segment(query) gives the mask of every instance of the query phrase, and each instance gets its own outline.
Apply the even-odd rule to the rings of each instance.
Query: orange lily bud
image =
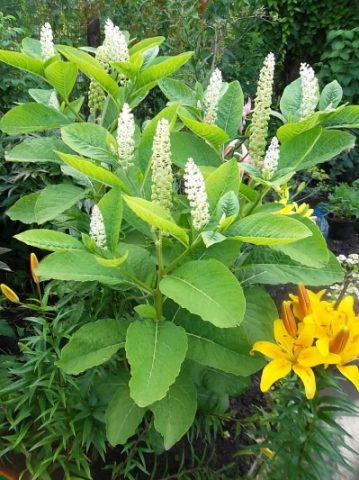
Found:
[[[40,282],[40,277],[35,274],[35,269],[38,267],[39,263],[39,262],[35,254],[36,253],[31,253],[30,256],[30,267],[31,273],[33,280],[36,284],[39,284]]]
[[[292,337],[296,337],[297,333],[297,323],[291,308],[290,303],[291,302],[285,301],[282,304],[282,319],[285,327],[287,331]]]
[[[3,294],[8,300],[14,303],[20,304],[20,300],[17,294],[9,287],[5,284],[1,284],[0,287]]]
[[[311,306],[309,297],[306,289],[304,285],[305,284],[300,283],[299,285],[298,283],[298,299],[300,307],[305,317],[306,316],[311,312]]]
[[[274,457],[274,453],[271,449],[264,447],[266,448],[261,448],[260,450],[262,454],[271,459]]]
[[[344,326],[336,335],[331,341],[329,347],[331,353],[339,354],[343,351],[346,346],[349,339],[350,334],[348,326]]]

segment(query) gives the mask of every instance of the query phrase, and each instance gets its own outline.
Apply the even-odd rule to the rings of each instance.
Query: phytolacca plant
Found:
[[[244,387],[237,377],[247,377],[263,365],[264,360],[248,355],[254,341],[272,338],[271,324],[277,315],[273,302],[260,285],[304,281],[310,285],[328,284],[342,280],[340,267],[334,256],[330,254],[316,225],[296,208],[277,202],[261,205],[269,189],[280,191],[296,170],[322,161],[353,144],[352,134],[328,129],[334,125],[348,126],[342,117],[347,110],[319,114],[311,124],[309,108],[315,103],[305,98],[305,119],[282,126],[266,152],[266,145],[274,67],[274,55],[268,57],[261,73],[249,142],[250,162],[241,167],[237,160],[237,146],[248,139],[238,131],[242,122],[243,94],[238,81],[227,84],[217,70],[213,72],[206,91],[198,84],[194,90],[178,80],[165,78],[191,58],[188,53],[172,57],[158,57],[158,49],[164,38],[158,37],[124,45],[125,35],[109,23],[104,44],[95,59],[83,49],[53,45],[48,29],[43,32],[42,47],[34,40],[24,40],[24,52],[0,52],[0,58],[10,64],[34,73],[54,89],[43,88],[31,93],[36,102],[17,106],[2,118],[0,126],[7,134],[31,134],[7,154],[7,161],[60,162],[64,175],[64,182],[23,197],[7,212],[10,217],[28,224],[46,224],[47,228],[33,229],[17,235],[18,239],[30,245],[54,252],[43,259],[35,273],[42,279],[102,282],[127,295],[130,316],[123,312],[123,320],[99,319],[82,326],[63,349],[58,365],[68,374],[79,374],[114,357],[118,360],[118,373],[123,381],[108,407],[106,418],[108,440],[113,444],[123,443],[135,432],[145,415],[152,412],[156,429],[163,435],[165,448],[169,448],[186,432],[192,423],[204,389],[223,398]],[[143,124],[135,117],[135,108],[156,84],[169,99],[168,105],[152,119]],[[72,98],[78,68],[91,79],[90,120],[86,123],[82,98]],[[235,157],[223,160],[233,149],[224,147],[233,139]],[[52,131],[50,135],[39,137],[35,132]],[[116,57],[120,47],[127,56]],[[323,123],[334,118],[327,129]]]

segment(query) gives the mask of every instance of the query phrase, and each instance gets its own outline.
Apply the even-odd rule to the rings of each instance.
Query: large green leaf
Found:
[[[273,245],[288,244],[307,237],[311,235],[311,230],[297,219],[282,215],[273,216],[272,214],[264,213],[256,213],[242,219],[234,223],[227,232],[227,236],[236,238],[242,241],[258,245]]]
[[[8,209],[6,213],[12,221],[20,221],[27,224],[36,223],[35,206],[41,192],[35,192],[22,196],[17,202]]]
[[[111,445],[115,446],[119,444],[125,444],[130,437],[135,434],[137,428],[142,420],[146,410],[137,406],[130,396],[130,391],[128,385],[121,385],[114,395],[106,411],[106,432],[107,438]]]
[[[164,295],[172,299],[182,307],[193,313],[201,316],[203,320],[210,322],[219,327],[224,328],[232,327],[240,324],[243,319],[245,308],[245,300],[241,286],[233,274],[229,271],[227,267],[218,261],[213,259],[207,260],[198,260],[187,262],[162,279],[160,283],[160,289]]]
[[[152,65],[146,68],[138,75],[136,83],[136,88],[142,88],[153,83],[153,82],[157,82],[165,77],[169,76],[177,70],[189,60],[193,54],[193,52],[187,52],[171,57],[166,57],[160,62]]]
[[[359,128],[359,105],[349,105],[342,108],[340,108],[328,115],[326,115],[322,122],[322,126],[329,128]]]
[[[287,120],[291,121],[295,121],[299,120],[300,116],[300,109],[302,101],[302,97],[301,78],[298,78],[292,82],[288,85],[285,88],[280,101],[280,110]]]
[[[124,199],[129,208],[140,218],[147,223],[175,237],[184,244],[188,244],[188,237],[185,230],[177,225],[169,213],[157,204],[138,197],[134,197],[126,195],[125,194]]]
[[[188,116],[180,115],[181,120],[185,125],[187,127],[197,135],[207,141],[212,145],[217,148],[223,145],[230,138],[226,132],[222,129],[216,125],[212,124],[208,124],[203,122],[198,121]]]
[[[57,231],[45,229],[32,229],[34,230],[29,230],[16,235],[15,238],[25,243],[26,244],[34,247],[51,251],[64,251],[62,250],[79,251],[84,250],[83,244],[78,240],[70,235]]]
[[[92,123],[75,123],[61,128],[61,135],[63,140],[71,149],[84,156],[102,161],[114,163],[116,164],[117,160],[111,150],[111,146],[116,152],[117,145],[113,136],[104,128],[99,125]]]
[[[124,347],[128,323],[124,321],[108,319],[106,320],[99,320],[85,324],[73,334],[69,341],[61,351],[61,357],[57,364],[66,374],[78,374],[88,369],[102,364],[110,359],[119,349]]]
[[[280,142],[283,143],[300,134],[317,126],[320,122],[320,112],[316,112],[306,119],[300,121],[294,122],[289,122],[283,125],[277,130],[276,135]]]
[[[115,81],[102,67],[96,59],[87,53],[81,50],[79,50],[73,47],[62,45],[57,45],[57,50],[71,62],[78,66],[78,68],[90,78],[96,80],[103,88],[106,91],[111,95],[115,102],[118,100],[120,89]]]
[[[5,50],[0,50],[0,61],[12,66],[26,71],[34,74],[43,78],[44,76],[44,62],[29,55],[20,52]]]
[[[280,151],[280,156],[278,170],[285,168],[291,168],[294,172],[306,156],[310,154],[314,146],[319,139],[323,130],[318,125],[297,135],[284,142],[281,146]]]
[[[48,162],[60,164],[62,163],[55,151],[60,150],[66,153],[70,153],[72,150],[59,139],[55,137],[42,137],[38,138],[29,138],[18,144],[5,154],[6,161],[19,162],[28,162],[37,163]]]
[[[238,164],[235,158],[224,163],[206,178],[205,185],[211,210],[215,209],[221,197],[226,193],[232,191],[236,193],[238,192],[240,183],[240,174]]]
[[[114,188],[105,194],[100,201],[98,205],[102,214],[104,222],[106,235],[106,240],[108,249],[113,252],[115,251],[119,241],[122,219],[123,209],[123,205],[122,198],[120,190]]]
[[[200,166],[211,166],[218,167],[221,163],[221,159],[217,152],[209,145],[205,141],[191,133],[185,132],[173,132],[171,135],[171,146],[172,160],[175,165],[181,168],[183,168],[190,157],[194,159],[195,163]]]
[[[97,281],[106,284],[112,285],[124,283],[125,279],[121,272],[121,268],[113,268],[104,266],[99,264],[95,256],[87,252],[73,252],[63,251],[51,254],[44,258],[37,269],[38,275],[45,279],[51,279],[86,282],[87,281]]]
[[[344,276],[340,265],[333,254],[329,253],[329,263],[323,267],[319,268],[307,266],[293,260],[282,252],[278,252],[266,247],[255,247],[242,264],[236,271],[238,278],[247,284],[271,284],[302,283],[312,286],[319,286],[328,285],[342,281]]]
[[[38,131],[42,131],[55,128],[59,128],[72,122],[69,118],[60,112],[54,109],[38,103],[29,102],[25,104],[14,107],[3,116],[0,121],[0,129],[7,134],[12,135],[24,134]]]
[[[241,123],[244,100],[243,91],[238,81],[237,80],[230,83],[226,91],[219,101],[216,124],[221,128],[232,138],[236,136]]]
[[[197,407],[197,391],[194,385],[185,375],[181,374],[170,388],[165,398],[155,403],[150,407],[154,415],[154,423],[155,429],[164,437],[164,445],[167,450],[171,448],[188,430],[194,421]]]
[[[131,396],[138,406],[145,407],[165,397],[170,387],[174,382],[180,371],[181,365],[184,360],[187,349],[187,340],[185,331],[180,327],[171,322],[146,320],[142,322],[138,321],[133,322],[128,328],[126,340],[126,355],[131,368],[130,392]]]
[[[48,81],[62,97],[67,101],[71,93],[76,82],[77,74],[77,66],[70,62],[56,61],[48,66],[45,70],[45,75]]]
[[[325,240],[316,224],[310,219],[296,215],[295,219],[302,223],[311,231],[312,235],[306,238],[289,244],[277,245],[272,245],[271,248],[278,250],[284,253],[294,260],[304,264],[305,265],[319,268],[327,264],[329,259],[329,252]]]
[[[159,82],[159,86],[161,90],[167,98],[168,100],[172,101],[179,102],[183,105],[192,106],[196,106],[196,96],[195,92],[182,81],[171,78],[165,78]]]
[[[343,96],[343,90],[337,80],[335,80],[325,86],[322,91],[320,97],[319,106],[320,110],[324,110],[329,107],[330,108],[336,108],[339,104]]]
[[[147,38],[138,42],[131,47],[129,51],[131,56],[137,53],[146,51],[162,44],[165,40],[165,37],[161,36],[156,36],[158,37],[153,37]]]
[[[65,154],[61,152],[57,152],[60,158],[67,164],[76,170],[99,182],[111,187],[115,187],[119,188],[124,191],[127,191],[127,188],[121,179],[113,173],[106,169],[97,165],[94,163],[84,158],[75,155]]]

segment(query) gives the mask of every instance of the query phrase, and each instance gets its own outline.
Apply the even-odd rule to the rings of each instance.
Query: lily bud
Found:
[[[336,335],[331,341],[329,347],[331,353],[339,354],[343,351],[346,346],[348,342],[350,333],[348,327],[344,326]]]
[[[290,336],[295,337],[296,337],[297,333],[297,323],[291,308],[290,303],[291,302],[285,301],[282,304],[282,319],[285,327]]]
[[[260,450],[263,455],[271,459],[274,457],[274,452],[270,449],[266,447],[265,448],[261,448]]]
[[[39,266],[39,262],[37,258],[35,253],[31,253],[30,256],[30,267],[31,273],[33,280],[36,284],[39,284],[40,282],[40,278],[35,272],[36,268]]]
[[[305,284],[300,283],[299,285],[298,283],[298,299],[300,307],[305,317],[306,316],[311,313],[311,306],[309,297],[306,289],[304,285]]]
[[[3,294],[8,300],[14,303],[19,304],[21,303],[19,298],[17,294],[9,287],[5,284],[1,284],[0,287]]]

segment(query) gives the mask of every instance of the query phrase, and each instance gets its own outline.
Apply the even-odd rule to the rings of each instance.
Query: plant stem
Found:
[[[199,244],[200,240],[200,236],[198,236],[192,244],[188,247],[177,257],[164,269],[164,273],[167,274],[171,271],[172,271],[175,266],[181,261]]]
[[[156,287],[154,297],[154,302],[157,315],[157,321],[161,320],[162,316],[163,308],[163,296],[160,290],[159,285],[164,273],[163,251],[162,250],[162,235],[160,231],[155,237],[155,241],[157,258],[158,265],[157,278]]]
[[[250,215],[261,202],[265,196],[268,192],[270,188],[268,187],[263,187],[263,188],[257,199],[250,208],[243,216],[247,216]]]
[[[84,120],[73,108],[70,103],[67,99],[64,99],[66,105],[69,109],[75,116],[80,122],[84,122]]]

